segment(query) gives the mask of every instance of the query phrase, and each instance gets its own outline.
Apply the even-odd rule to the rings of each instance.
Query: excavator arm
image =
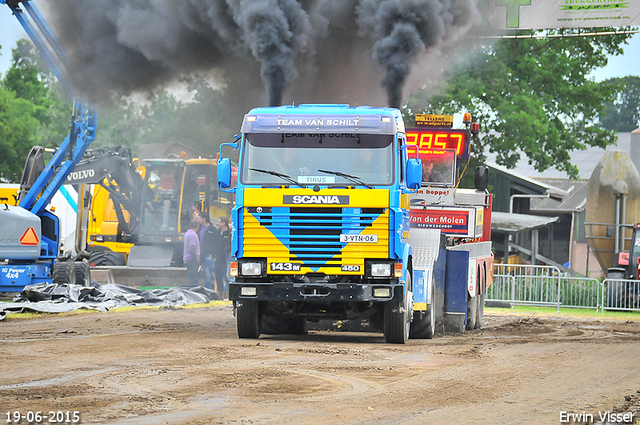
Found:
[[[146,186],[143,178],[133,163],[131,152],[129,148],[122,146],[116,146],[109,148],[88,149],[84,156],[67,178],[67,184],[96,184],[104,188],[109,194],[121,227],[128,234],[136,233],[139,227],[140,199]],[[125,218],[124,211],[129,214],[129,219]]]
[[[82,158],[88,147],[95,139],[97,126],[97,113],[95,108],[79,99],[70,77],[70,61],[62,46],[32,0],[0,0],[0,6],[6,5],[19,22],[73,102],[69,133],[46,165],[42,166],[44,161],[43,148],[35,149],[27,160],[18,206],[3,205],[1,221],[9,234],[0,245],[0,260],[6,260],[6,265],[0,274],[0,291],[21,291],[26,285],[56,281],[75,282],[77,277],[85,282],[89,281],[88,263],[84,263],[76,269],[72,262],[59,262],[60,236],[60,222],[57,216],[46,209],[71,172]]]

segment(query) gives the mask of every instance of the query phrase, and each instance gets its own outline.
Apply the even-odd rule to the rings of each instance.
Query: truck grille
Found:
[[[343,264],[350,264],[364,258],[377,257],[376,251],[380,251],[381,257],[388,256],[388,217],[380,218],[385,212],[385,208],[295,207],[274,207],[272,208],[262,208],[260,212],[251,207],[245,212],[258,220],[260,227],[267,228],[270,232],[269,236],[253,228],[255,224],[248,223],[245,219],[244,234],[244,242],[245,256],[248,252],[255,253],[269,249],[273,236],[288,249],[288,257],[278,261],[291,261],[300,262],[307,267],[339,267]],[[367,244],[356,256],[352,253],[345,256],[341,251],[348,244],[340,242],[340,234],[358,234],[365,230],[380,230],[377,244]],[[267,256],[270,252],[263,252],[261,256]]]

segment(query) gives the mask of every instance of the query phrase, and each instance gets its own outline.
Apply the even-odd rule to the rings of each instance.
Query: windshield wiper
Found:
[[[281,173],[274,171],[255,168],[249,168],[249,170],[255,171],[275,176],[287,181],[292,184],[299,186],[303,188],[306,188],[306,186],[297,182],[290,176],[286,174]]]
[[[338,171],[334,171],[318,169],[317,171],[323,173],[330,174],[345,178],[346,179],[353,183],[357,184],[362,185],[368,188],[373,189],[373,188],[374,187],[360,179],[360,177],[344,173]]]

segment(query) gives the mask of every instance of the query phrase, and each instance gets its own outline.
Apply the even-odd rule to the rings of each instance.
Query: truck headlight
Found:
[[[245,276],[260,276],[262,272],[262,270],[261,263],[257,262],[245,262],[241,264],[241,274]]]
[[[374,263],[372,264],[371,265],[371,275],[375,277],[390,277],[391,275],[391,264],[387,263],[378,264]]]

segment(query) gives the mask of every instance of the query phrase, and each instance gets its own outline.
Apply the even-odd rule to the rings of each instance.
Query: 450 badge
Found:
[[[341,271],[346,272],[360,272],[361,268],[359,265],[344,265],[342,266],[341,267]]]

